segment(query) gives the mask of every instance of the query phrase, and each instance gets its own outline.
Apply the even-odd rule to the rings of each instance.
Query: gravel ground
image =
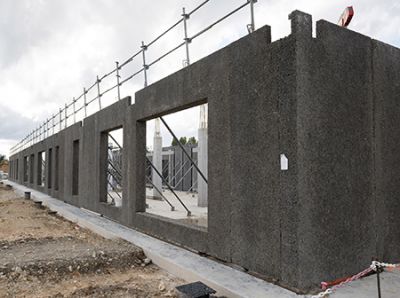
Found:
[[[53,214],[47,209],[18,197],[12,190],[6,190],[0,185],[0,297],[176,297],[174,287],[186,283],[153,265],[140,248],[122,240],[107,240]]]

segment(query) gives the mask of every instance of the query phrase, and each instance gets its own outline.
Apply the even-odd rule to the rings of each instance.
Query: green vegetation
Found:
[[[179,142],[183,145],[189,144],[194,145],[196,145],[198,143],[195,137],[194,138],[193,136],[189,138],[185,137],[180,137]],[[178,146],[177,140],[173,139],[171,145],[174,146]]]

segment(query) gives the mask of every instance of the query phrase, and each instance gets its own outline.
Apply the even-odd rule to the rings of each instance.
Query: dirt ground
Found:
[[[176,297],[175,287],[186,282],[170,275],[153,264],[146,257],[141,249],[123,240],[107,240],[61,218],[32,201],[20,198],[11,190],[7,190],[0,184],[0,297]]]

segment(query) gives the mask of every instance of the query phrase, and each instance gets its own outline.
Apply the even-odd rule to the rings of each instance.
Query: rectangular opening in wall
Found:
[[[47,172],[47,176],[48,180],[47,183],[48,189],[51,189],[52,187],[52,171],[53,155],[53,151],[51,147],[48,151],[48,159],[47,164],[48,162]]]
[[[33,184],[34,182],[34,154],[31,154],[29,160],[29,180],[30,184]]]
[[[29,167],[30,163],[29,160],[29,156],[25,156],[23,160],[23,180],[24,182],[28,182],[29,171]]]
[[[100,194],[100,201],[107,204],[118,207],[122,207],[123,197],[123,146],[123,128],[120,127],[115,129],[102,132],[101,139],[101,182],[102,188]]]
[[[208,104],[204,104],[159,117],[146,122],[146,159],[145,170],[146,192],[146,212],[178,221],[182,223],[204,227],[208,227],[208,190],[207,186],[208,126]]]
[[[55,191],[58,191],[59,189],[59,165],[60,163],[59,158],[60,158],[59,156],[60,152],[59,154],[60,147],[58,146],[56,146],[55,151],[55,176],[54,187]]]
[[[38,153],[38,163],[37,172],[38,170],[37,177],[37,184],[42,187],[46,186],[45,185],[46,175],[46,152],[44,151]]]
[[[75,140],[73,143],[73,154],[72,163],[73,161],[72,170],[72,195],[78,195],[79,193],[79,140]]]

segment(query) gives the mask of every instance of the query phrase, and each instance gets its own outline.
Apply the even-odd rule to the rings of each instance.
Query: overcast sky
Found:
[[[115,61],[123,61],[137,51],[142,40],[148,42],[173,23],[180,17],[183,5],[190,11],[204,0],[155,0],[149,1],[127,0],[88,0],[82,1],[60,0],[0,0],[0,7],[0,142],[0,154],[8,155],[10,147],[27,134],[40,123],[81,93],[83,87],[89,86],[95,81],[96,75],[103,75],[115,66]],[[266,24],[272,26],[273,41],[290,34],[289,13],[296,9],[311,13],[314,21],[325,19],[335,23],[346,6],[353,5],[355,9],[355,17],[350,26],[351,29],[396,46],[400,48],[400,0],[386,0],[376,1],[368,0],[351,2],[340,0],[325,1],[289,0],[258,0],[256,6],[256,28]],[[245,8],[242,12],[214,28],[207,34],[191,44],[191,60],[195,61],[246,34],[246,25],[249,21],[249,9]],[[188,28],[190,36],[220,17],[246,0],[212,0],[190,18]],[[149,73],[149,83],[153,83],[164,76],[181,68],[185,55],[183,48],[175,54],[151,69]],[[181,26],[148,50],[148,62],[183,40],[183,34]],[[122,95],[134,96],[134,92],[143,87],[143,76],[140,75],[122,87]],[[192,134],[183,121],[178,117],[170,124],[177,130],[177,134]],[[123,71],[122,75],[126,76],[140,68],[141,62],[139,58]],[[117,98],[115,92],[109,94],[105,100],[109,103]],[[115,77],[111,77],[103,86],[115,83]],[[93,104],[92,112],[96,112]]]

